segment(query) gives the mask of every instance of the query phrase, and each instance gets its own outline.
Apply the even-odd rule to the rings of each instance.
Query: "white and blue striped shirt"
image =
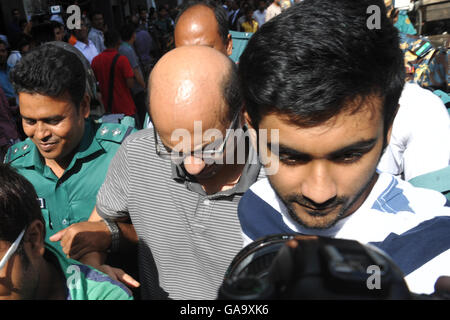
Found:
[[[365,244],[370,243],[384,250],[400,268],[403,272],[410,291],[417,293],[429,294],[434,292],[434,283],[440,275],[450,275],[450,208],[444,196],[438,192],[432,190],[417,188],[407,182],[385,173],[381,173],[371,192],[359,209],[349,216],[337,222],[333,227],[323,230],[316,230],[305,228],[294,221],[289,215],[285,206],[275,193],[267,179],[261,180],[254,184],[242,198],[239,204],[238,213],[242,229],[245,245],[263,236],[272,234],[289,233],[296,233],[354,240]]]

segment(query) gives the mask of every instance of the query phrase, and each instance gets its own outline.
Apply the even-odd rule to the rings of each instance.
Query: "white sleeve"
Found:
[[[441,169],[449,165],[450,155],[450,118],[445,106],[441,99],[428,90],[422,89],[424,99],[419,100],[424,102],[411,111],[415,113],[415,119],[411,119],[411,134],[408,140],[407,146],[403,156],[404,166],[404,177],[406,181],[423,174]],[[409,122],[408,113],[404,118],[404,122]]]
[[[403,178],[407,181],[420,175],[441,169],[449,165],[450,161],[450,119],[447,111],[441,99],[431,92],[422,88],[416,84],[407,83],[403,91],[399,102],[400,107],[394,121],[392,131],[391,140],[386,150],[379,163],[378,168],[380,171],[390,173],[394,175],[403,174]]]

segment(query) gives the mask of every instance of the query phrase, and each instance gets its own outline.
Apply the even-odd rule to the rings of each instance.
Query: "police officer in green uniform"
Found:
[[[36,190],[46,225],[46,242],[62,252],[59,242],[51,242],[47,239],[57,232],[75,223],[88,220],[95,205],[97,193],[104,180],[110,162],[120,145],[129,134],[135,131],[132,120],[114,115],[95,121],[90,116],[89,71],[89,65],[82,56],[58,43],[50,43],[37,48],[22,58],[11,74],[11,80],[18,94],[24,131],[28,138],[24,141],[14,145],[8,151],[5,160],[32,183]]]

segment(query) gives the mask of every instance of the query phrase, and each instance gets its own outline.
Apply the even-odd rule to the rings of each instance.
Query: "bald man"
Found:
[[[224,8],[220,5],[213,1],[191,1],[187,3],[178,16],[176,23],[174,34],[175,42],[175,46],[178,47],[189,45],[199,45],[211,47],[223,53],[229,57],[232,53],[232,39],[229,33],[227,14]]]
[[[139,261],[142,295],[143,299],[215,299],[226,269],[242,246],[240,226],[237,216],[237,205],[243,193],[259,178],[263,175],[256,152],[246,138],[248,130],[244,123],[242,109],[242,98],[237,77],[235,64],[227,57],[216,50],[205,46],[185,46],[171,51],[161,58],[151,73],[149,84],[149,109],[154,125],[153,129],[143,130],[129,137],[112,161],[104,184],[98,194],[96,208],[90,221],[123,221],[130,218],[135,230],[135,234],[120,224],[121,243],[139,242]],[[64,240],[66,250],[89,247],[115,237],[102,222],[91,222],[89,230],[95,238],[75,236]],[[89,264],[99,267],[104,261],[93,259]]]

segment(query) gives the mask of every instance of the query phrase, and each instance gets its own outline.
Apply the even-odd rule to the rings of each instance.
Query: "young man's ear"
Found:
[[[233,42],[231,34],[228,34],[227,39],[227,44],[226,49],[228,57],[229,56],[231,56],[233,48]]]
[[[85,93],[82,100],[80,104],[80,108],[79,110],[85,119],[87,119],[90,115],[90,110],[91,108],[90,104],[91,100],[89,94]]]
[[[400,105],[398,105],[394,114],[391,121],[390,126],[387,132],[386,137],[386,147],[390,142],[392,132],[393,124],[395,120],[397,114],[400,107]]]
[[[249,128],[254,129],[254,128],[251,122],[251,119],[248,113],[245,109],[245,107],[243,113],[245,122]]]
[[[41,220],[34,220],[28,227],[24,237],[24,242],[29,251],[30,256],[33,258],[38,258],[44,255],[45,249],[44,240],[45,242],[45,227]]]

